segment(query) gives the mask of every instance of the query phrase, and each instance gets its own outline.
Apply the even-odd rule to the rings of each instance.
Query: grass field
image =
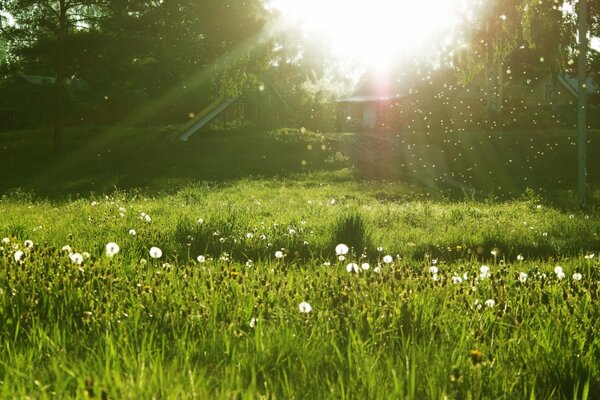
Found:
[[[46,131],[0,133],[0,169],[5,172],[0,188],[0,396],[4,398],[312,398],[589,399],[600,398],[600,304],[600,222],[599,159],[589,157],[590,200],[587,209],[577,209],[572,186],[575,168],[574,133],[565,131],[465,133],[458,135],[389,136],[317,133],[292,130],[265,132],[253,129],[210,132],[185,144],[169,141],[171,129],[100,128],[68,131],[67,155],[59,160],[47,152]],[[597,132],[590,132],[591,148],[600,140]]]

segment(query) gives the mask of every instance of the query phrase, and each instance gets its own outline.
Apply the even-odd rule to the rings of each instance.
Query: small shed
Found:
[[[400,87],[399,82],[378,78],[371,78],[362,82],[354,93],[350,97],[342,98],[337,100],[338,108],[338,125],[341,130],[363,130],[367,131],[384,130],[392,126],[393,122],[399,118],[400,108],[401,103],[409,96],[409,91]]]

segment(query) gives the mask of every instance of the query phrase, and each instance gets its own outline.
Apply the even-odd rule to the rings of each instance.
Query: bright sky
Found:
[[[354,61],[366,67],[384,69],[396,60],[416,57],[435,56],[436,51],[453,45],[456,29],[467,20],[474,18],[473,12],[475,0],[301,0],[270,0],[272,7],[280,12],[284,23],[293,28],[298,28],[304,39],[313,40],[330,48],[333,56],[342,61]]]

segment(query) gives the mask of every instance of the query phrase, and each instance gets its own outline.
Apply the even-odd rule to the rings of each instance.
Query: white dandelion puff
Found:
[[[299,309],[300,313],[308,314],[309,313],[312,311],[312,307],[311,306],[308,302],[305,301],[299,304]]]
[[[526,282],[528,278],[528,274],[524,272],[520,272],[519,274],[519,278],[518,278],[521,283],[525,283]]]
[[[364,270],[368,270],[370,268],[370,264],[366,262],[361,264],[361,268]]]
[[[15,251],[14,255],[13,255],[16,262],[20,262],[24,255],[24,252],[20,250],[16,250],[18,251]]]
[[[108,257],[112,257],[118,253],[120,249],[119,245],[118,244],[113,242],[110,242],[106,244],[106,254]]]
[[[581,281],[583,277],[581,273],[577,273],[577,272],[573,274],[572,279],[576,281]]]
[[[358,264],[354,263],[348,263],[346,267],[346,268],[349,273],[357,273],[359,272],[359,268]]]
[[[200,263],[205,263],[206,261],[206,257],[203,255],[199,255],[197,258],[197,262]]]
[[[490,277],[491,275],[489,271],[490,271],[490,267],[486,265],[482,265],[480,268],[480,279],[485,279]]]
[[[82,254],[78,253],[73,253],[68,256],[73,264],[81,265],[83,261],[83,257]]]
[[[490,308],[494,307],[496,303],[495,302],[493,299],[489,299],[485,301],[485,303],[486,307]]]
[[[135,229],[131,229],[128,231],[129,235],[134,236],[138,235],[137,234],[137,233]]]
[[[281,251],[279,250],[275,252],[275,257],[278,259],[282,259],[284,257],[284,253]]]
[[[32,248],[34,244],[32,240],[25,240],[24,243],[24,247],[27,248]]]
[[[383,258],[383,262],[387,264],[389,264],[393,262],[393,257],[390,255],[385,255]]]
[[[157,259],[161,257],[162,257],[162,250],[159,248],[154,246],[150,248],[149,253],[150,257],[154,258],[152,259]]]
[[[349,250],[349,247],[346,245],[342,243],[338,244],[335,249],[337,255],[344,255],[348,254]]]

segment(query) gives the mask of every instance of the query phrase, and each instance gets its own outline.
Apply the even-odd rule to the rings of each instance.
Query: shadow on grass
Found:
[[[201,181],[226,182],[252,177],[294,179],[306,173],[316,173],[318,178],[363,181],[395,182],[420,193],[448,200],[502,201],[521,197],[530,188],[547,203],[569,208],[574,206],[577,160],[574,131],[566,130],[476,132],[428,134],[418,133],[359,133],[321,134],[288,129],[270,132],[252,127],[198,133],[186,143],[171,140],[175,128],[86,127],[67,130],[65,137],[65,155],[59,159],[51,153],[51,132],[46,130],[11,132],[0,135],[0,167],[6,174],[0,185],[0,193],[6,194],[17,190],[33,193],[35,197],[61,200],[121,190],[140,189],[148,193],[172,192]],[[592,188],[600,187],[600,158],[590,157],[588,161],[588,182]],[[590,148],[600,140],[600,131],[594,130],[589,133]],[[591,204],[598,203],[598,190],[592,189]]]

